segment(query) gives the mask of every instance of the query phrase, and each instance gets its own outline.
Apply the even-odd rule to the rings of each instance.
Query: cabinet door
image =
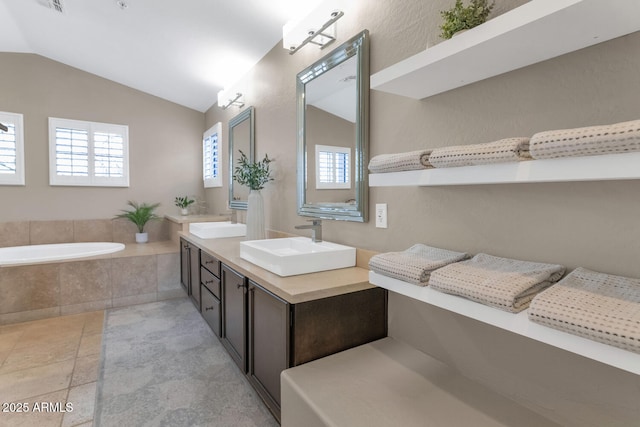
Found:
[[[277,419],[280,420],[280,373],[290,366],[289,355],[290,304],[262,288],[250,280],[249,285],[249,376],[250,380]]]
[[[206,286],[202,285],[201,290],[202,314],[203,317],[210,327],[216,336],[220,337],[221,333],[221,306],[220,302]]]
[[[223,321],[223,332],[222,341],[228,351],[243,373],[247,373],[246,340],[246,293],[247,291],[246,278],[231,269],[227,266],[223,264],[221,281],[222,287]]]
[[[190,279],[190,288],[191,298],[196,308],[199,312],[201,311],[200,300],[200,250],[197,246],[190,245],[189,263]]]
[[[181,284],[187,293],[188,296],[190,294],[189,279],[190,270],[189,266],[189,262],[190,258],[189,251],[190,246],[184,239],[180,239],[180,244],[181,274]]]

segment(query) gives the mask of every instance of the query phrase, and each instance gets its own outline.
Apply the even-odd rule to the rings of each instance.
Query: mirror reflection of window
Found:
[[[338,147],[322,145],[315,145],[316,163],[316,189],[351,189],[350,167],[351,149],[348,147]]]

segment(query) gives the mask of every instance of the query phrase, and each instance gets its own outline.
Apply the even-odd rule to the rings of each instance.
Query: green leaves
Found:
[[[259,190],[263,188],[266,183],[273,180],[270,176],[269,164],[274,160],[269,159],[266,153],[263,160],[251,163],[245,154],[240,149],[239,151],[241,156],[238,160],[238,165],[234,170],[233,179],[241,185],[247,186],[252,190]]]
[[[462,0],[456,0],[454,7],[448,10],[439,12],[444,19],[443,23],[440,27],[441,31],[440,38],[449,39],[457,32],[466,29],[473,28],[485,22],[488,16],[495,5],[495,1],[488,5],[488,0],[471,0],[470,4],[466,7],[462,5]]]
[[[175,206],[179,207],[180,208],[186,208],[191,204],[195,202],[195,200],[193,199],[189,199],[188,195],[183,197],[176,197],[175,200]]]
[[[129,200],[127,204],[133,208],[133,210],[122,210],[123,213],[116,215],[116,218],[127,218],[137,226],[139,233],[143,233],[144,227],[147,222],[154,219],[160,219],[153,211],[161,204],[157,203],[150,205],[145,203],[139,204]]]

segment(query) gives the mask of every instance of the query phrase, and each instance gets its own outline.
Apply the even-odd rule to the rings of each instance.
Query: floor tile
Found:
[[[75,326],[71,327],[50,327],[40,326],[26,330],[15,346],[16,349],[34,346],[47,346],[60,344],[66,342],[79,341],[82,334],[82,325],[79,327]]]
[[[27,347],[16,348],[8,356],[0,368],[0,374],[21,370],[47,365],[64,361],[66,360],[75,359],[79,343],[77,339],[71,339],[47,346],[38,345]]]
[[[23,331],[16,331],[10,332],[0,334],[0,352],[3,352],[12,350],[23,334]]]
[[[77,358],[71,383],[72,387],[88,383],[97,381],[100,359],[100,353]]]
[[[0,375],[0,392],[1,400],[5,402],[9,402],[49,393],[68,388],[70,383],[75,360],[69,360],[44,366],[12,372]]]
[[[41,402],[54,403],[60,403],[62,407],[66,401],[67,393],[67,389],[27,399],[21,399],[20,403],[27,403],[29,406],[29,413],[0,413],[0,425],[4,426],[19,427],[59,427],[65,412],[57,411],[50,412],[42,409]],[[37,402],[38,406],[35,405]]]
[[[96,387],[97,382],[93,382],[76,387],[70,388],[67,402],[73,404],[73,411],[65,413],[63,418],[62,427],[70,427],[93,420],[95,403]]]
[[[80,342],[80,346],[77,357],[82,357],[95,354],[100,354],[101,350],[102,334],[95,334],[91,335],[83,335]]]

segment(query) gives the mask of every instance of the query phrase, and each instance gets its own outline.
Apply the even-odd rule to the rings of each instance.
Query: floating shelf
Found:
[[[372,187],[405,186],[435,186],[489,184],[554,182],[583,181],[622,180],[640,179],[640,152],[634,153],[615,154],[581,157],[572,157],[543,160],[535,160],[507,163],[434,169],[426,169],[410,171],[370,174],[368,184]]]
[[[464,298],[436,291],[427,286],[421,287],[369,271],[369,282],[380,287],[479,321],[529,338],[597,361],[635,374],[640,376],[640,354],[632,352],[570,334],[534,323],[528,319],[527,310],[516,314],[510,313],[474,302]]]
[[[640,30],[640,2],[631,0],[532,0],[451,39],[442,42],[376,73],[371,76],[371,88],[416,99],[421,99],[549,59]]]

